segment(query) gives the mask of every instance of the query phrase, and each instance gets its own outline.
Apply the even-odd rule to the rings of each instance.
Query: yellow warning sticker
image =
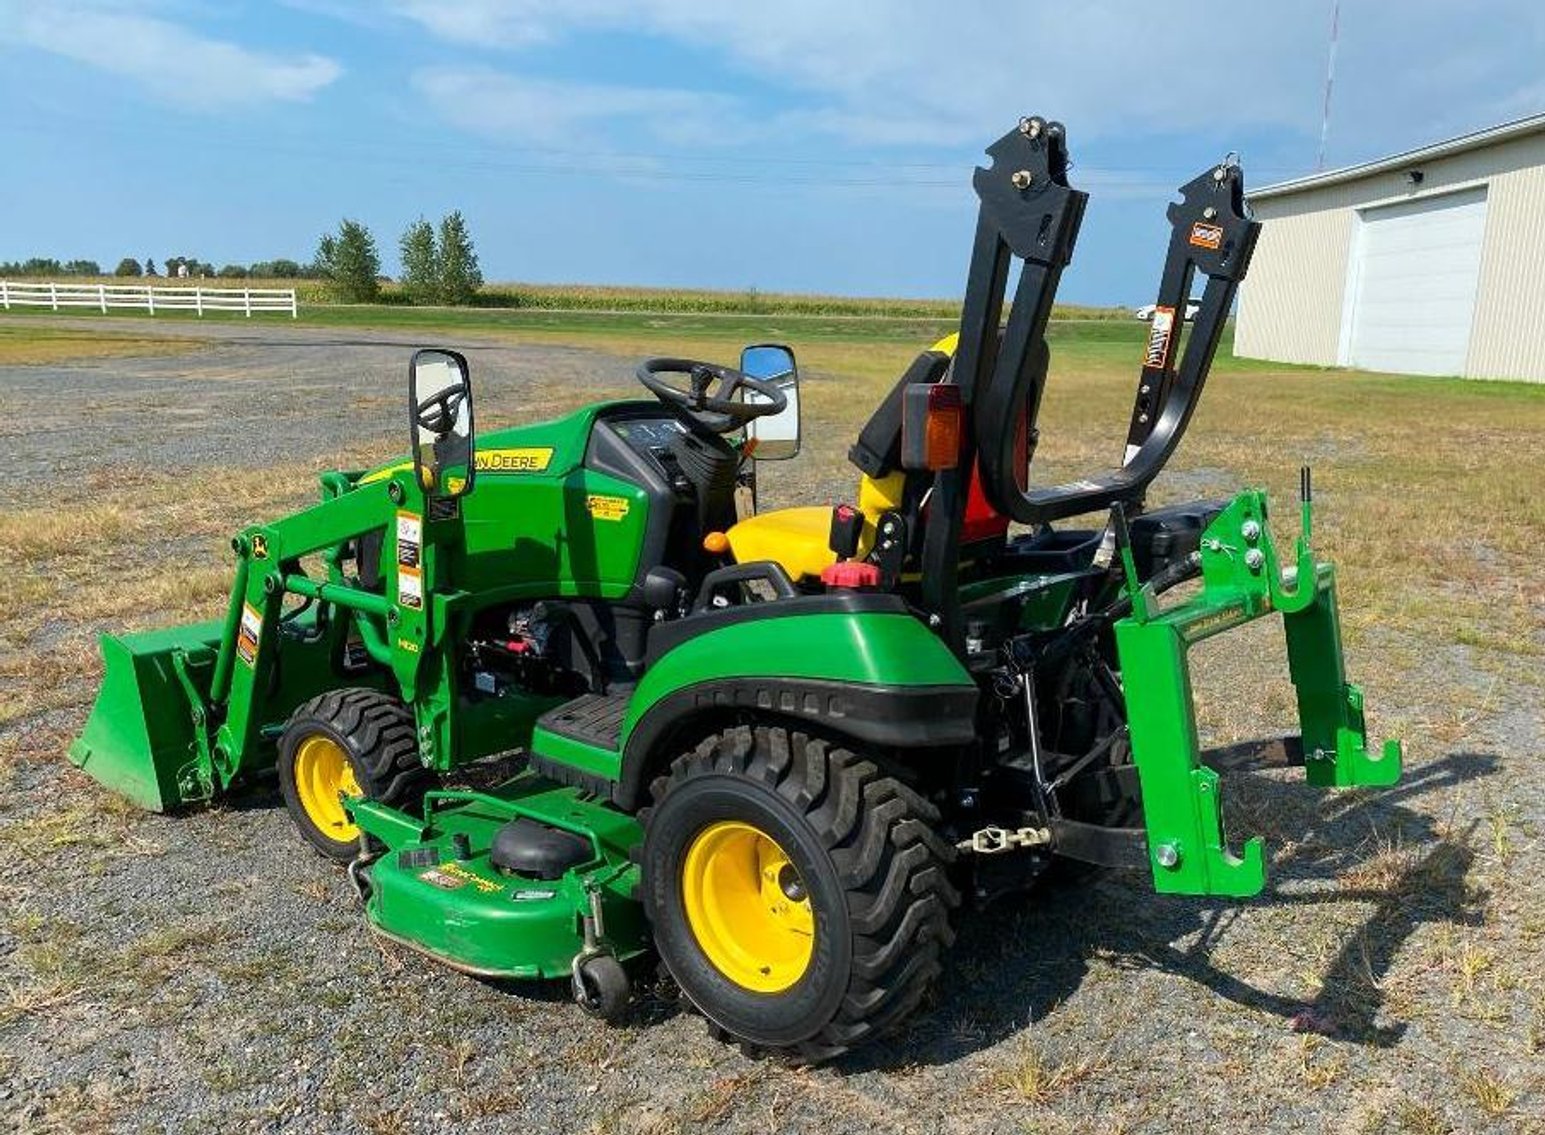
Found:
[[[630,503],[627,498],[607,495],[591,494],[586,497],[586,507],[592,517],[599,520],[620,521],[626,517],[630,510]]]
[[[478,450],[475,455],[475,469],[479,472],[544,472],[549,466],[554,452],[551,447],[526,447],[482,450]]]

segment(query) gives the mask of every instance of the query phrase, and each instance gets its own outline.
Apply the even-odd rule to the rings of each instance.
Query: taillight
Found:
[[[914,384],[906,389],[903,406],[902,464],[905,468],[935,471],[957,467],[960,459],[964,414],[960,388],[953,384]]]

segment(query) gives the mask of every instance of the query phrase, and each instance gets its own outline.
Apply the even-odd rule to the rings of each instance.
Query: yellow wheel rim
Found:
[[[692,842],[683,865],[682,887],[686,919],[703,953],[723,975],[742,987],[760,993],[779,993],[797,983],[809,967],[814,945],[814,921],[807,889],[796,868],[778,843],[755,827],[738,821],[720,821],[702,830]]]
[[[343,747],[325,734],[313,734],[303,739],[296,750],[294,761],[294,773],[297,796],[306,814],[325,837],[341,843],[358,840],[359,829],[351,822],[340,801],[340,793],[353,798],[362,795],[351,763]]]

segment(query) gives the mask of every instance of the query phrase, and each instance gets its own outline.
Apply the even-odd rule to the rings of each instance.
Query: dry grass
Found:
[[[35,325],[0,325],[0,365],[33,365],[80,359],[179,354],[199,349],[202,345],[196,338],[142,337],[127,333],[89,331],[71,327]]]
[[[1037,1045],[1026,1044],[1015,1059],[995,1078],[998,1086],[1023,1102],[1040,1106],[1050,1105],[1098,1073],[1105,1063],[1097,1056],[1065,1058],[1051,1057]]]

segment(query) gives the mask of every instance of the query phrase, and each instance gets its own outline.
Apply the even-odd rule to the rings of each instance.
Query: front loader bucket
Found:
[[[68,751],[71,761],[106,786],[149,810],[166,811],[180,804],[209,799],[213,788],[204,732],[207,679],[222,631],[222,623],[212,622],[101,638],[104,672],[97,700],[83,731]]]

